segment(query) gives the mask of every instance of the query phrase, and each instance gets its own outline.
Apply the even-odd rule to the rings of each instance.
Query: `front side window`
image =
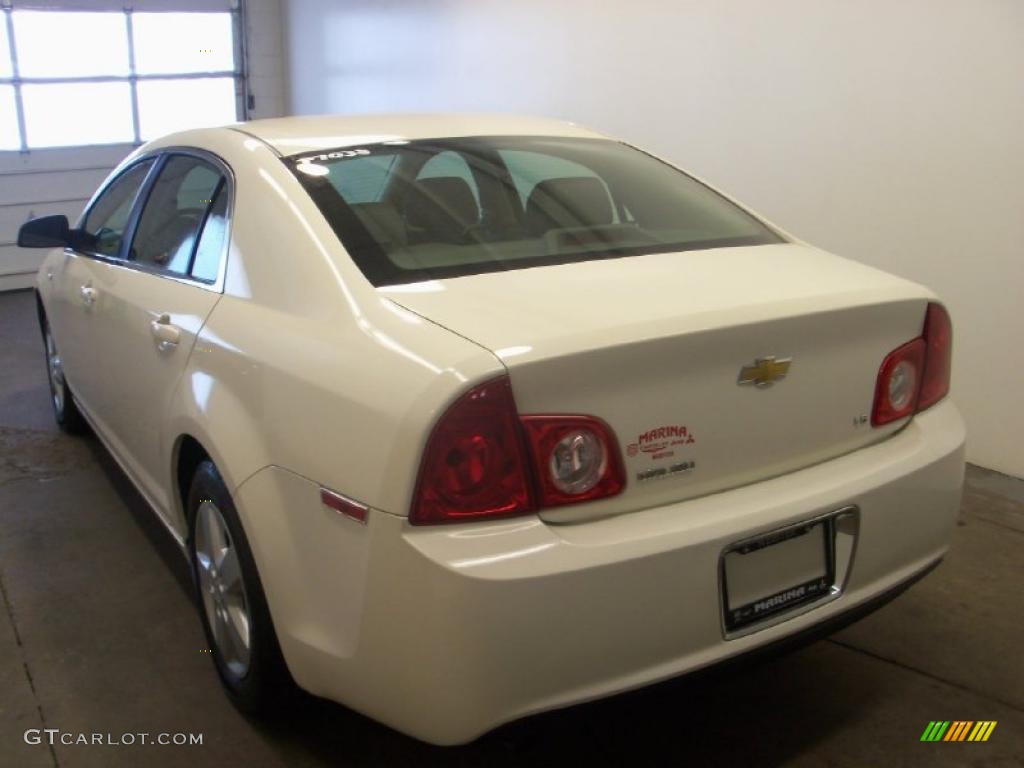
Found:
[[[104,256],[115,257],[120,255],[125,233],[136,197],[153,164],[154,160],[146,160],[131,167],[108,186],[93,204],[85,218],[82,228],[88,236],[88,251]]]
[[[355,262],[373,284],[379,286],[554,264],[649,254],[782,242],[780,237],[748,213],[684,173],[636,149],[611,140],[551,137],[473,137],[386,143],[331,152],[310,153],[285,159],[326,217]]]
[[[199,158],[183,155],[174,155],[167,159],[150,191],[141,215],[130,253],[130,258],[137,263],[180,275],[191,275],[199,234],[224,182],[224,177],[216,167]]]

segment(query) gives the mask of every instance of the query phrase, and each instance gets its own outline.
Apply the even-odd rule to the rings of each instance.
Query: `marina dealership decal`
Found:
[[[627,455],[633,457],[642,453],[648,455],[654,460],[668,458],[675,455],[675,451],[683,446],[695,443],[695,439],[686,425],[666,425],[653,428],[638,435],[635,441],[627,445]]]
[[[690,428],[685,425],[674,424],[654,427],[638,434],[633,442],[627,443],[626,452],[630,458],[648,457],[655,465],[639,469],[636,473],[636,479],[640,482],[673,476],[688,474],[696,468],[696,463],[692,455],[687,456],[681,455],[685,448],[695,444],[696,440]]]

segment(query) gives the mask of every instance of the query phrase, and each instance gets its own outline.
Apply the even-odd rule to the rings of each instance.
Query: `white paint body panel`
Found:
[[[40,271],[37,288],[67,361],[67,379],[96,430],[180,542],[189,534],[177,484],[178,447],[184,435],[197,440],[214,460],[233,495],[253,550],[286,661],[297,683],[427,741],[457,744],[518,716],[631,688],[713,663],[808,627],[886,590],[942,557],[959,503],[965,431],[949,399],[904,423],[878,430],[852,424],[852,415],[869,411],[875,373],[884,353],[919,334],[928,290],[798,244],[659,255],[540,268],[382,289],[369,285],[309,197],[275,153],[358,145],[368,138],[496,134],[594,135],[574,126],[532,119],[464,118],[299,119],[183,133],[145,146],[135,156],[164,147],[195,146],[217,155],[233,170],[235,195],[223,288],[201,289],[131,268],[50,252]],[[417,528],[406,521],[424,443],[441,412],[470,387],[508,372],[521,412],[589,412],[610,422],[624,448],[634,431],[679,419],[700,425],[701,463],[691,477],[628,491],[618,498],[509,520]],[[736,640],[722,636],[717,557],[732,542],[848,505],[861,508],[860,532],[846,590],[826,605]],[[813,374],[761,391],[734,386],[738,368],[761,354],[790,355]],[[137,334],[160,312],[170,312],[189,339],[163,353]],[[372,508],[365,526],[321,506],[319,488],[330,488]],[[785,423],[791,450],[758,444],[759,431]],[[89,312],[75,301],[80,286],[89,280],[102,294]],[[675,385],[691,408],[683,414],[668,394]],[[120,376],[116,389],[102,391],[109,376]]]

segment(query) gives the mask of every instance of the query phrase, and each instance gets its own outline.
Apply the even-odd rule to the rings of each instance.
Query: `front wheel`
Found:
[[[233,703],[245,713],[266,714],[276,709],[295,688],[282,657],[252,554],[230,495],[214,464],[204,460],[195,471],[188,499],[191,520],[190,551],[200,615],[217,671]]]
[[[72,434],[81,434],[87,430],[87,425],[74,400],[64,374],[62,358],[59,353],[47,319],[43,316],[42,329],[49,387],[56,422],[63,431]]]

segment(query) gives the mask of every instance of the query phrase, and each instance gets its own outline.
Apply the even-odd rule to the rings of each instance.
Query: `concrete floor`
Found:
[[[939,569],[886,608],[830,639],[770,661],[681,681],[509,725],[467,747],[447,750],[425,746],[331,703],[308,700],[287,721],[268,726],[250,722],[235,712],[221,693],[191,600],[186,567],[175,546],[95,438],[70,438],[57,432],[52,422],[31,293],[0,294],[0,761],[0,766],[399,765],[501,766],[567,763],[598,765],[845,766],[886,765],[1024,766],[1024,482],[972,467],[952,551]],[[23,734],[29,728],[58,728],[67,733],[203,733],[202,746],[25,745]],[[929,720],[998,720],[989,743],[921,743],[919,739]]]

